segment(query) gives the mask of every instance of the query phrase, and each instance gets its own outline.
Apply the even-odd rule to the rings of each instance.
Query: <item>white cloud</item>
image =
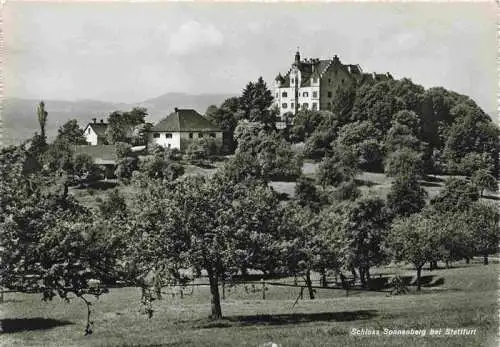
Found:
[[[169,44],[169,51],[174,54],[182,55],[194,52],[200,48],[214,47],[222,45],[223,41],[223,36],[221,32],[211,24],[203,25],[195,21],[190,21],[185,23],[175,32],[171,34]]]

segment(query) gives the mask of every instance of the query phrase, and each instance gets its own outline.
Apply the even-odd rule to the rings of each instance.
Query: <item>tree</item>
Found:
[[[253,158],[253,163],[248,162],[248,164],[258,167],[253,171],[262,175],[261,178],[265,180],[276,179],[292,179],[297,177],[301,174],[302,166],[302,159],[300,155],[293,152],[290,144],[282,138],[275,132],[267,132],[262,124],[258,123],[242,121],[235,130],[235,138],[238,142],[238,146],[235,152],[236,157],[243,155],[249,158]],[[240,163],[245,162],[238,159]]]
[[[333,269],[338,271],[340,267],[339,258],[340,258],[339,251],[340,248],[339,239],[336,234],[332,233],[332,225],[331,216],[327,214],[318,214],[314,212],[307,207],[301,207],[296,204],[289,204],[286,209],[285,221],[290,226],[286,227],[289,231],[287,235],[286,245],[283,249],[286,256],[286,265],[288,270],[294,274],[303,274],[308,291],[310,299],[314,299],[314,291],[312,287],[311,274],[312,271],[318,271],[323,277],[323,285],[326,285],[325,280],[327,269]]]
[[[421,187],[416,179],[405,177],[396,177],[391,186],[391,188],[387,196],[387,208],[388,214],[391,218],[404,217],[420,212],[425,207],[426,203],[427,192]]]
[[[467,180],[458,178],[449,178],[445,183],[444,188],[440,191],[438,195],[431,199],[430,204],[435,210],[443,213],[449,211],[458,212],[467,210],[473,203],[479,199],[479,195],[476,187]]]
[[[43,140],[46,141],[46,132],[45,132],[48,115],[47,111],[45,111],[45,104],[42,100],[38,105],[37,110],[37,116],[40,127],[40,135]]]
[[[431,215],[419,213],[416,213],[404,218],[395,220],[392,225],[391,231],[388,239],[391,251],[396,261],[405,261],[414,265],[417,271],[417,290],[421,291],[421,271],[426,262],[440,259],[442,255],[441,244],[441,236],[435,231],[439,230],[438,223]]]
[[[184,174],[184,167],[168,158],[168,153],[161,154],[143,156],[139,162],[138,171],[143,174],[147,177],[151,179],[158,179],[162,181],[166,181],[170,182],[176,179]]]
[[[104,200],[98,201],[98,205],[100,213],[104,220],[108,220],[116,217],[120,219],[125,219],[128,213],[128,210],[125,199],[118,189],[114,189],[109,192]]]
[[[320,185],[324,187],[329,185],[336,186],[343,182],[353,180],[358,171],[358,161],[354,152],[350,148],[340,147],[335,148],[331,156],[324,158],[318,167],[317,180]]]
[[[47,150],[43,156],[43,162],[45,167],[49,170],[53,172],[58,172],[62,170],[69,174],[73,173],[74,152],[71,147],[72,147],[65,137],[58,137],[54,142],[48,145]]]
[[[154,269],[165,272],[178,272],[179,268],[195,268],[197,273],[202,269],[206,270],[209,278],[211,297],[211,318],[216,319],[222,318],[219,290],[219,281],[246,268],[253,268],[268,272],[279,266],[278,259],[280,235],[287,233],[282,226],[282,208],[276,193],[266,186],[250,181],[234,184],[227,182],[224,175],[217,174],[211,178],[198,176],[188,177],[179,181],[171,188],[160,185],[150,187],[140,193],[134,204],[129,225],[129,261],[144,269]]]
[[[243,112],[243,118],[253,122],[259,122],[263,124],[266,129],[275,129],[275,125],[277,118],[277,114],[270,109],[273,102],[273,97],[271,92],[268,88],[262,77],[259,77],[257,82],[249,82],[244,89],[239,100],[240,107]]]
[[[0,273],[1,285],[16,291],[42,293],[44,300],[50,300],[57,295],[69,301],[71,293],[87,305],[87,319],[86,334],[92,333],[92,323],[90,319],[90,303],[85,296],[92,295],[99,295],[106,291],[101,288],[96,288],[91,285],[92,280],[103,281],[114,276],[119,252],[118,241],[107,229],[104,221],[89,222],[90,213],[76,202],[65,190],[61,191],[52,177],[37,177],[23,172],[23,164],[28,153],[21,147],[10,153],[3,152],[0,159],[2,167],[0,182]]]
[[[216,141],[212,138],[204,138],[191,142],[186,152],[187,156],[192,160],[206,159],[212,156],[216,155],[220,153],[220,149]]]
[[[73,167],[73,172],[75,175],[79,186],[82,186],[98,180],[102,178],[102,172],[99,166],[95,164],[92,157],[86,154],[79,154],[74,158]]]
[[[127,112],[115,111],[108,116],[108,125],[106,131],[106,139],[110,144],[114,144],[118,142],[123,142],[132,143],[134,128],[144,123],[148,111],[144,108],[136,107]]]
[[[291,136],[294,142],[301,142],[307,139],[318,127],[324,119],[328,116],[325,111],[319,111],[301,110],[293,119],[293,125],[291,129]]]
[[[335,227],[339,228],[339,232],[342,236],[342,245],[343,263],[349,268],[358,268],[362,285],[366,286],[366,281],[370,280],[370,267],[380,265],[385,259],[384,244],[386,240],[386,232],[388,220],[384,212],[384,202],[379,198],[367,197],[363,197],[352,202],[346,202],[335,209],[340,216]]]
[[[339,128],[339,122],[335,118],[333,114],[324,112],[326,113],[323,113],[324,117],[321,123],[317,127],[313,133],[306,139],[305,144],[304,154],[310,158],[319,159],[323,157],[331,152],[333,148],[334,142],[337,137],[338,132]]]
[[[387,175],[391,177],[405,177],[409,179],[418,179],[423,175],[424,171],[423,169],[424,165],[421,154],[415,151],[405,148],[401,149],[389,154],[385,162],[384,169]]]
[[[483,169],[480,169],[475,172],[471,178],[472,183],[478,188],[480,193],[480,197],[483,197],[484,190],[488,191],[493,192],[497,191],[498,185],[496,178],[487,170]]]
[[[319,211],[323,202],[323,198],[321,194],[317,189],[314,180],[305,176],[301,175],[297,180],[295,188],[295,194],[298,204],[303,207],[308,206],[312,211],[317,212]]]
[[[486,266],[488,263],[488,253],[497,253],[497,250],[499,239],[498,229],[499,225],[499,215],[498,208],[494,205],[481,202],[474,202],[470,207],[466,214],[466,224],[464,224],[472,234],[472,240],[474,240],[474,247],[477,253],[483,256],[483,262]]]
[[[363,121],[361,122],[349,123],[340,129],[335,145],[350,147],[358,157],[359,159],[360,166],[367,170],[378,171],[382,168],[382,164],[383,154],[380,142],[381,134],[370,121]]]
[[[234,132],[238,123],[239,117],[239,99],[235,97],[224,100],[219,109],[213,105],[208,107],[205,115],[209,120],[221,128],[223,132],[223,146],[225,151],[229,153],[233,153],[236,147],[236,143],[234,140]]]
[[[495,164],[496,169],[498,166],[498,154],[500,130],[491,120],[479,107],[462,103],[455,106],[450,112],[455,116],[455,120],[447,132],[446,141],[443,151],[443,156],[446,158],[447,164],[452,169],[460,168],[460,160],[468,153],[484,153],[488,155]],[[465,173],[462,169],[458,173]]]
[[[83,129],[80,128],[76,119],[72,119],[63,124],[58,130],[58,134],[56,140],[56,141],[61,140],[66,142],[72,145],[83,145],[87,144],[85,137],[83,135]]]

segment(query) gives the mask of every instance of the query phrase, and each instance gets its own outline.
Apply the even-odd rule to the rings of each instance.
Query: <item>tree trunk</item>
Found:
[[[370,279],[370,274],[369,267],[366,267],[365,270],[366,280],[369,281]]]
[[[215,320],[222,319],[222,313],[221,308],[219,291],[218,284],[218,279],[216,274],[213,269],[208,268],[207,271],[209,278],[210,289],[212,297],[211,300],[211,313],[210,318]]]
[[[417,291],[420,291],[421,289],[421,272],[422,266],[421,266],[417,268]]]
[[[489,263],[488,254],[486,251],[483,255],[483,263],[484,265],[488,265]]]
[[[322,287],[327,287],[327,281],[326,272],[323,268],[322,273]]]
[[[359,274],[361,285],[363,288],[366,287],[366,278],[364,268],[360,266],[358,269],[359,273]]]
[[[433,260],[430,261],[430,265],[429,269],[430,271],[434,270],[438,268],[437,263],[437,261]]]
[[[353,278],[354,282],[356,280],[357,276],[354,266],[353,268],[352,266],[351,271]]]
[[[466,264],[470,264],[470,259],[471,258],[467,257],[464,259],[466,260]]]
[[[313,300],[315,298],[314,295],[314,291],[312,287],[312,282],[310,276],[310,270],[307,270],[306,275],[306,284],[308,288],[309,294],[310,299]]]

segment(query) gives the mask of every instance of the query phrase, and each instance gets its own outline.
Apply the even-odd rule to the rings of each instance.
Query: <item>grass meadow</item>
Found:
[[[0,346],[264,346],[270,342],[285,346],[498,346],[498,313],[498,258],[493,258],[489,266],[483,266],[480,258],[468,264],[461,262],[454,263],[452,269],[426,270],[421,275],[427,280],[420,294],[411,285],[409,294],[392,296],[387,293],[371,291],[350,291],[347,298],[344,290],[317,289],[315,300],[309,300],[305,290],[303,299],[294,304],[301,289],[294,287],[269,286],[263,301],[259,282],[254,290],[250,284],[226,288],[226,297],[222,304],[224,319],[213,323],[207,318],[210,311],[210,295],[208,286],[198,286],[186,292],[182,299],[177,294],[174,298],[165,287],[162,300],[154,302],[155,315],[150,319],[140,313],[140,290],[136,288],[117,288],[93,301],[94,334],[83,336],[86,319],[86,311],[84,303],[73,298],[69,303],[57,298],[50,302],[43,302],[38,294],[5,293],[5,302],[0,305],[1,331]],[[477,329],[475,335],[465,336],[392,336],[357,336],[350,334],[352,329],[433,329],[460,328]],[[86,206],[95,208],[97,197],[104,198],[110,188],[117,186],[128,201],[132,201],[136,191],[133,186],[122,186],[112,180],[87,189],[70,189],[71,193]],[[381,173],[360,173],[357,179],[363,194],[385,196],[390,188],[392,180]],[[372,277],[413,276],[414,281],[415,271],[409,266],[393,265],[372,270]],[[436,195],[445,183],[442,176],[421,183],[431,197]],[[294,196],[295,182],[270,182],[274,189],[290,197]],[[216,170],[187,165],[185,174],[211,174]],[[314,178],[318,167],[317,163],[306,162],[303,169],[305,175]],[[488,200],[498,200],[498,194],[490,195]],[[275,280],[293,283],[293,278]]]
[[[237,285],[228,291],[222,305],[224,320],[213,322],[207,318],[210,311],[210,298],[208,286],[199,286],[187,291],[183,297],[169,295],[169,288],[164,288],[163,299],[154,302],[155,313],[150,320],[140,312],[140,290],[136,288],[117,288],[93,301],[94,334],[83,336],[86,315],[85,304],[72,298],[69,303],[57,298],[50,302],[43,302],[38,294],[5,293],[5,303],[0,305],[3,333],[0,337],[1,346],[259,346],[271,341],[284,346],[498,346],[498,305],[497,298],[499,265],[497,260],[486,266],[480,264],[481,258],[469,264],[455,263],[453,268],[422,272],[430,279],[419,294],[410,286],[410,294],[393,296],[386,293],[353,291],[346,297],[344,290],[317,289],[317,299],[310,301],[306,295],[293,307],[300,288],[270,286],[263,301],[261,292],[244,291],[244,285]],[[458,328],[477,329],[475,335],[465,336],[393,336],[355,336],[350,333],[353,328],[362,329],[435,329]],[[411,267],[394,266],[377,269],[372,276],[415,275]],[[281,279],[288,282],[293,279]]]

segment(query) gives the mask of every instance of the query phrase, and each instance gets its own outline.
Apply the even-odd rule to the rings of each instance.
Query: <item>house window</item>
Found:
[[[328,83],[331,84],[332,82],[332,80],[330,79],[328,79]]]
[[[203,138],[204,134],[200,132],[199,134],[198,132],[198,138]]]
[[[282,106],[283,109],[286,109],[288,107],[287,103],[283,103]]]
[[[159,138],[160,136],[160,134],[158,133],[154,133],[153,136],[155,138]]]
[[[287,97],[287,92],[283,92],[282,95],[282,97]]]
[[[88,132],[89,135],[91,133],[91,129],[89,127]]]
[[[165,133],[165,137],[168,138],[172,138],[172,134],[170,133]]]
[[[278,92],[277,94],[276,92],[275,97],[278,98],[279,94]]]
[[[345,79],[343,79],[341,81],[343,85],[345,83]]]
[[[318,78],[316,77],[313,78],[313,83],[317,83],[318,82]]]
[[[189,139],[193,139],[193,133],[189,133]]]
[[[171,148],[171,144],[169,142],[167,146],[169,148]]]
[[[209,136],[213,138],[216,138],[216,133],[211,132],[210,134],[209,132]]]
[[[294,103],[291,103],[291,108],[294,108]]]
[[[331,98],[332,96],[332,92],[330,91],[328,91],[328,98]]]
[[[317,103],[312,103],[312,110],[317,110]]]
[[[318,94],[317,96],[317,91],[314,91],[313,94],[313,98],[317,98]]]
[[[308,97],[308,92],[303,92],[303,97]]]
[[[302,109],[306,110],[306,108],[307,110],[309,106],[308,103],[303,103],[302,105]]]

